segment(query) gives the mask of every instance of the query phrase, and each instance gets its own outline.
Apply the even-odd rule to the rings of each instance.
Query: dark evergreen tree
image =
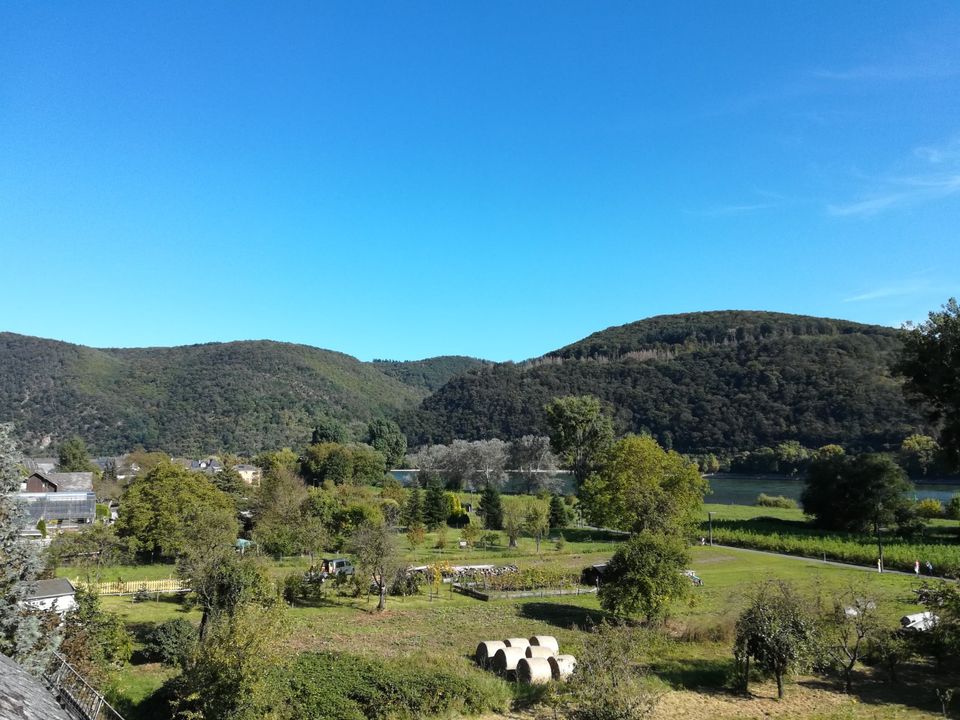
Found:
[[[501,530],[503,527],[503,509],[501,497],[499,492],[492,484],[487,484],[482,491],[478,506],[478,510],[484,521],[484,527],[491,530]]]
[[[80,437],[74,436],[61,444],[58,451],[58,471],[63,472],[87,472],[92,470],[89,454],[86,444]]]
[[[13,437],[13,423],[0,423],[0,560],[0,653],[10,656],[32,671],[37,672],[44,667],[54,646],[49,635],[45,633],[39,616],[26,610],[22,603],[43,566],[37,546],[21,537],[22,509],[14,495],[20,488],[20,469],[22,458],[19,448]]]
[[[549,515],[549,525],[551,530],[565,528],[569,523],[569,515],[568,510],[562,498],[558,495],[553,495],[550,500]]]
[[[404,521],[407,527],[423,526],[424,522],[424,512],[423,499],[421,491],[415,484],[410,490],[404,510]]]
[[[427,488],[424,504],[424,518],[427,528],[432,531],[439,527],[445,523],[449,514],[447,502],[443,488],[440,484],[434,482]]]

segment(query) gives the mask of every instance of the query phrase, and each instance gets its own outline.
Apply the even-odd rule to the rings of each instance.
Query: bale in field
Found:
[[[476,661],[479,666],[486,669],[490,664],[497,650],[505,648],[505,644],[501,641],[483,641],[478,646],[476,652]]]
[[[524,659],[524,648],[505,647],[497,650],[493,658],[492,667],[495,671],[503,675],[507,675],[516,671],[519,661]]]
[[[538,646],[550,648],[554,654],[559,654],[559,645],[555,637],[542,635],[540,636],[534,636],[529,639],[529,645],[534,646]]]
[[[572,655],[559,655],[548,658],[548,662],[550,667],[553,680],[563,680],[568,678],[573,672],[576,666],[576,658]]]
[[[543,646],[528,646],[525,651],[525,656],[528,658],[545,658],[553,657],[555,654],[551,648]]]
[[[504,642],[506,647],[519,648],[524,649],[531,644],[527,639],[523,638],[507,638]]]
[[[535,658],[523,658],[518,663],[516,672],[517,678],[520,682],[528,684],[547,684],[552,678],[552,674],[550,662],[547,658],[533,657]]]

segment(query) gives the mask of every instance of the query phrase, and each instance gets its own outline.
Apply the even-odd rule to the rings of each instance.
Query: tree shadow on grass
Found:
[[[682,659],[656,661],[651,664],[650,669],[652,673],[675,689],[723,691],[729,678],[733,660],[723,659]]]
[[[607,613],[601,610],[560,603],[530,602],[519,605],[519,616],[548,623],[556,627],[567,629],[580,628],[588,628],[598,624],[610,617]]]
[[[624,540],[625,533],[618,531],[614,531],[592,528],[564,528],[559,532],[567,542],[576,542],[580,543],[595,542],[605,542],[620,541]]]
[[[938,689],[955,688],[960,681],[956,673],[934,673],[927,667],[918,666],[898,670],[899,681],[895,683],[886,681],[883,673],[875,671],[857,671],[855,675],[851,696],[864,705],[880,705],[901,704],[917,709],[938,714],[942,711],[941,704],[937,694]],[[809,678],[799,682],[805,687],[842,692],[842,685],[838,680],[830,678]],[[948,706],[955,709],[960,706],[960,698],[956,698]]]

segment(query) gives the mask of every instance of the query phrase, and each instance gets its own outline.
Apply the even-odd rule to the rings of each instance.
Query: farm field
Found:
[[[802,678],[789,686],[786,699],[778,703],[773,685],[757,685],[754,700],[734,696],[724,689],[732,665],[731,638],[734,619],[755,583],[768,579],[790,580],[812,597],[829,603],[833,592],[852,586],[876,598],[882,615],[893,625],[901,615],[917,610],[911,591],[917,584],[911,576],[880,574],[803,559],[769,556],[736,549],[695,546],[691,566],[704,581],[688,601],[675,607],[665,630],[650,634],[648,664],[665,691],[656,718],[732,717],[887,718],[935,717],[937,706],[934,686],[912,685],[890,691],[886,683],[870,680],[861,683],[855,696],[849,698],[821,679]],[[343,598],[331,592],[314,606],[290,608],[290,652],[334,650],[375,659],[402,659],[406,663],[443,667],[467,674],[487,674],[474,666],[472,656],[478,641],[509,636],[555,635],[564,652],[578,653],[588,628],[605,617],[594,595],[535,598],[483,602],[454,593],[445,585],[439,596],[390,597],[384,613],[374,613],[375,600]],[[617,544],[610,537],[602,540],[586,531],[571,530],[571,538],[560,552],[547,543],[538,557],[531,540],[522,540],[518,550],[447,552],[441,557],[448,562],[482,561],[577,568],[608,559]],[[103,598],[104,608],[119,613],[130,628],[139,634],[152,625],[178,616],[199,622],[197,610],[185,610],[176,596],[134,604],[131,596]],[[130,664],[121,674],[114,692],[124,697],[128,720],[150,717],[148,702],[136,707],[172,674],[157,664]],[[537,692],[490,676],[490,682],[501,683],[514,698],[513,709],[488,718],[538,717]],[[277,578],[306,565],[306,561],[271,562],[270,568]],[[419,562],[440,557],[434,550],[407,553]],[[171,566],[152,566],[154,573]]]
[[[846,533],[826,533],[806,523],[801,510],[751,506],[706,504],[703,512],[713,512],[713,537],[715,543],[807,557],[823,558],[856,565],[873,566],[877,558],[877,542],[875,536]],[[960,577],[960,523],[954,520],[932,519],[921,536],[908,539],[895,537],[883,532],[885,568],[912,572],[915,560],[932,562],[936,576]],[[699,532],[704,536],[709,535],[709,524],[705,517]]]

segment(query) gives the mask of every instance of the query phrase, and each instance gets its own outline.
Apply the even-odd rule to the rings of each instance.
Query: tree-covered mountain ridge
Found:
[[[602,400],[612,414],[620,431],[651,433],[664,444],[686,452],[734,453],[796,439],[811,447],[835,442],[852,448],[881,450],[896,446],[908,434],[927,429],[919,414],[904,401],[900,382],[889,370],[902,345],[903,330],[842,320],[759,311],[713,311],[659,316],[604,330],[525,363],[496,365],[475,369],[450,381],[405,417],[403,423],[412,444],[493,437],[509,438],[546,432],[543,405],[554,397],[567,394],[594,394]]]
[[[225,450],[242,453],[305,444],[319,418],[332,417],[355,426],[359,435],[366,422],[377,417],[391,417],[414,406],[434,388],[464,369],[482,364],[481,360],[442,357],[413,362],[365,363],[343,353],[296,344],[262,340],[148,348],[100,349],[11,333],[0,333],[0,418],[14,420],[25,446],[34,453],[76,434],[84,438],[95,452],[105,454],[141,447],[194,455]]]
[[[623,360],[666,360],[685,353],[780,337],[834,337],[853,334],[895,338],[900,338],[902,331],[891,327],[862,324],[851,321],[783,313],[759,311],[728,310],[656,316],[622,325],[610,327],[540,357],[525,361],[527,366],[566,360],[593,360],[604,362]]]
[[[77,433],[98,453],[106,454],[141,447],[195,455],[225,450],[241,453],[305,444],[319,418],[332,417],[351,425],[359,438],[367,421],[377,417],[397,418],[413,445],[455,439],[513,438],[547,432],[542,406],[557,395],[594,394],[604,402],[620,431],[649,432],[666,444],[688,452],[733,452],[795,439],[813,447],[833,441],[850,447],[885,449],[923,426],[920,416],[903,401],[900,381],[888,369],[901,345],[902,330],[840,320],[757,311],[716,311],[654,317],[601,331],[524,363],[491,363],[455,355],[408,362],[380,360],[365,363],[345,354],[303,345],[261,340],[162,348],[100,349],[0,332],[0,418],[14,420],[29,450],[35,452]]]

